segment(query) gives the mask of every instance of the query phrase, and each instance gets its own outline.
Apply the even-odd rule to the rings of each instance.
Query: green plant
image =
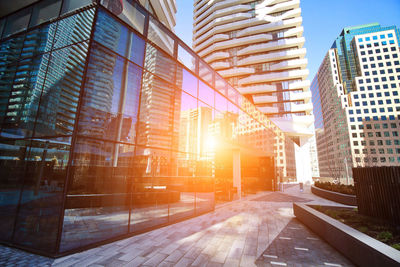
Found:
[[[355,195],[355,189],[353,185],[336,184],[328,182],[322,182],[316,181],[314,184],[316,187],[327,190],[345,194]]]
[[[338,215],[337,211],[333,210],[327,210],[326,213],[327,215],[335,219],[339,218],[338,217]]]
[[[391,232],[387,231],[383,231],[381,232],[377,235],[377,239],[383,242],[386,242],[393,238],[393,236]]]
[[[400,250],[400,243],[396,243],[396,244],[391,245],[391,247],[396,248],[394,249]]]
[[[357,230],[363,233],[366,233],[368,231],[368,227],[364,226],[361,226],[357,228]]]

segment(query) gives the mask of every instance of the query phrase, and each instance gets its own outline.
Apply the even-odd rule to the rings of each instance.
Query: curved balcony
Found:
[[[296,70],[281,72],[268,73],[266,74],[254,75],[239,80],[239,85],[245,85],[249,84],[258,83],[278,81],[292,79],[306,79],[309,73],[308,69],[304,69],[306,70]]]
[[[305,69],[307,66],[308,60],[306,59],[297,59],[295,60],[289,60],[285,61],[275,64],[271,65],[270,68],[272,70],[282,70],[296,68]]]
[[[290,107],[292,112],[299,112],[304,111],[308,112],[307,111],[311,112],[313,110],[313,106],[312,103],[299,104],[291,103],[290,102]]]
[[[230,56],[228,52],[215,52],[217,53],[212,53],[211,55],[204,58],[205,61],[209,63],[214,61],[216,60],[229,58]]]
[[[169,0],[167,3],[167,5],[165,5],[165,1],[153,1],[155,0],[151,1],[152,6],[157,16],[163,23],[165,25],[171,30],[173,31],[176,21],[175,12],[172,11],[173,7],[173,4],[172,6]]]
[[[225,69],[230,67],[230,66],[229,62],[215,62],[210,64],[213,69],[216,70]]]
[[[240,68],[235,68],[227,70],[218,71],[219,74],[225,78],[228,77],[239,76],[248,74],[252,74],[256,71],[252,68],[248,68],[242,67]]]
[[[255,8],[258,9],[260,9],[264,7],[269,6],[276,4],[283,3],[281,2],[285,2],[288,0],[264,0],[264,1],[258,4],[256,4]]]
[[[289,83],[289,88],[290,90],[301,89],[304,91],[309,90],[309,89],[311,82],[309,80],[306,80],[302,81]]]
[[[242,4],[254,1],[252,0],[226,0],[213,4],[213,1],[210,2],[212,3],[208,3],[203,6],[199,9],[194,12],[194,15],[195,21],[198,21],[209,15],[210,15],[211,12],[215,12],[217,10],[231,6],[235,6],[239,4]],[[209,7],[209,5],[212,5],[210,9]],[[205,10],[208,8],[209,8],[206,12]],[[200,14],[204,11],[205,11],[203,14]]]
[[[314,123],[314,115],[301,115],[303,116],[296,115],[292,115],[292,119],[295,124],[299,125],[303,125],[308,128],[310,126]]]
[[[270,22],[274,22],[281,21],[287,19],[298,17],[301,15],[301,9],[299,8],[295,8],[297,9],[290,10],[279,16],[263,15],[257,15],[257,19],[258,18],[262,20]]]
[[[300,93],[290,92],[289,95],[289,99],[293,101],[298,100],[305,100],[307,103],[311,98],[311,91],[307,91],[303,92],[298,92]]]
[[[197,53],[202,57],[203,57],[214,51],[220,50],[233,47],[240,46],[253,43],[258,42],[268,41],[272,39],[272,35],[268,34],[259,34],[259,35],[243,37],[244,38],[233,39],[215,43],[204,50]]]
[[[263,6],[265,7],[260,6],[256,6],[256,15],[261,17],[271,13],[280,12],[288,10],[294,10],[299,8],[300,4],[300,0],[291,0],[293,1],[289,1],[275,4],[276,5],[268,6]],[[276,16],[279,17],[281,16]]]
[[[310,130],[310,127],[314,120],[314,116],[312,115],[301,115],[303,116],[292,115],[292,118],[274,117],[269,119],[274,123],[283,131],[290,136],[301,137],[305,137],[314,135],[314,132]]]
[[[245,11],[251,10],[251,6],[249,5],[238,5],[236,6],[230,7],[219,10],[216,11],[212,13],[203,20],[195,25],[193,29],[194,32],[199,30],[202,27],[209,23],[213,20],[217,18],[222,17],[227,15],[236,14]]]
[[[266,113],[279,113],[279,111],[278,107],[257,107],[261,112]]]
[[[292,27],[297,27],[301,26],[302,21],[302,17],[298,17],[296,18],[280,21],[260,25],[249,27],[240,31],[237,33],[237,37],[242,36],[251,35],[266,32]],[[263,20],[260,20],[257,18],[258,22]]]
[[[276,87],[275,85],[270,85],[266,84],[264,85],[255,85],[243,87],[239,87],[237,88],[240,93],[244,95],[249,94],[253,94],[271,92],[275,92],[277,88]]]
[[[201,50],[215,42],[227,40],[229,39],[229,35],[223,34],[216,34],[204,42],[197,46],[194,45],[193,47],[195,52],[197,53]]]
[[[293,37],[291,36],[301,37],[304,31],[304,28],[301,26],[293,28],[287,30],[283,32],[283,36],[286,37]]]
[[[266,96],[266,95],[264,96],[260,95],[262,96],[253,95],[253,100],[255,104],[259,104],[274,103],[278,101],[277,96]]]
[[[236,13],[238,14],[234,14],[226,16],[219,18],[217,18],[209,23],[199,30],[194,32],[197,36],[200,35],[201,35],[208,31],[212,28],[215,28],[216,26],[230,24],[228,23],[236,22],[251,18],[252,16],[252,14],[248,13]]]
[[[300,48],[302,47],[305,41],[304,37],[299,37],[301,38],[285,39],[284,39],[267,43],[263,44],[260,44],[249,46],[238,51],[237,55],[243,55],[257,53],[274,50],[292,47],[292,46],[296,46]]]
[[[304,58],[306,54],[306,48],[303,48],[299,49],[287,50],[285,51],[273,52],[265,54],[250,56],[245,58],[238,61],[238,66],[240,66],[252,64],[264,63],[272,61],[287,59],[297,57]]]
[[[197,32],[194,35],[196,41],[195,43],[196,45],[202,42],[209,37],[218,33],[222,33],[224,32],[236,30],[248,27],[252,25],[265,24],[265,22],[256,18],[252,18],[250,19],[233,22],[222,25],[217,26],[206,32],[202,35]],[[265,32],[265,28],[264,31],[258,33],[262,33]]]

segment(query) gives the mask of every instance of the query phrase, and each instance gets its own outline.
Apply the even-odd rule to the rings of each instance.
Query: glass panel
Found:
[[[139,65],[143,67],[144,54],[145,46],[145,41],[132,32],[131,34],[132,38],[132,42],[130,58],[129,59]]]
[[[169,184],[167,187],[170,194],[170,200],[169,211],[170,221],[180,220],[190,216],[194,216],[195,205],[194,207],[196,189],[195,185],[196,177],[175,177],[169,180]]]
[[[0,218],[1,216],[0,225],[0,239],[4,241],[11,241],[11,237],[13,232],[16,213],[25,172],[25,167],[27,163],[26,159],[28,148],[30,141],[10,141],[0,140],[0,165],[1,169],[0,182]]]
[[[38,108],[44,82],[45,74],[49,64],[49,54],[45,54],[38,57],[22,60],[16,68],[15,76],[13,78],[13,83],[6,108],[5,116],[3,121],[2,136],[12,137],[12,138],[32,136]]]
[[[32,27],[48,21],[58,16],[59,14],[62,2],[61,0],[46,0],[40,2],[34,6],[30,23],[29,27]]]
[[[238,106],[240,106],[240,94],[233,88],[229,86],[228,87],[228,99],[232,102]]]
[[[215,93],[215,108],[221,112],[225,113],[227,110],[227,103],[228,103],[227,99],[218,93]]]
[[[67,197],[65,208],[63,229],[60,250],[65,251],[111,238],[127,233],[128,229],[131,175],[135,172],[127,166],[132,166],[133,162],[134,146],[121,145],[114,143],[88,139],[78,139],[75,148],[73,155],[73,166],[71,172],[71,176],[67,191]]]
[[[45,52],[49,52],[53,48],[54,38],[56,30],[56,22],[51,24],[47,25],[37,28],[26,33],[26,37],[24,41],[24,45],[21,54],[21,58],[36,56]]]
[[[213,107],[214,105],[214,96],[215,92],[211,87],[207,86],[204,82],[200,81],[199,82],[199,99],[203,101],[209,105]]]
[[[144,54],[145,43],[143,39],[142,39],[132,32],[129,31],[127,27],[124,26],[111,17],[106,12],[100,11],[98,15],[95,32],[94,39],[101,44],[107,47],[121,55],[127,57],[138,65],[143,66],[143,62]]]
[[[130,231],[138,231],[168,222],[168,205],[169,201],[177,198],[177,194],[171,192],[168,183],[168,177],[170,173],[170,151],[164,150],[166,151],[147,148],[137,147],[134,163],[135,174],[132,192],[131,228]]]
[[[62,138],[58,139],[38,139],[32,141],[25,164],[26,170],[24,183],[14,237],[14,242],[23,245],[50,252],[55,252],[58,229],[59,218],[60,218],[67,163],[69,158],[70,142],[70,138]]]
[[[95,2],[95,0],[64,0],[61,15],[63,15],[66,13],[71,12],[78,9],[86,6],[92,3],[93,2]]]
[[[172,126],[174,110],[174,100],[175,88],[166,82],[147,72],[144,72],[142,89],[138,131],[138,143],[145,145],[170,149],[172,145]]]
[[[184,69],[181,68],[179,69],[183,71],[177,73],[177,81],[176,83],[181,89],[195,97],[199,96],[198,95],[197,91],[198,83],[198,79],[193,75],[191,73]],[[181,77],[181,79],[178,78]]]
[[[6,114],[8,103],[12,89],[12,87],[17,68],[17,64],[15,61],[19,59],[24,37],[24,35],[20,35],[1,43],[0,46],[0,101],[0,123],[2,124]],[[1,124],[0,127],[2,128]]]
[[[152,18],[150,18],[149,24],[148,35],[148,39],[154,43],[163,50],[171,55],[173,55],[174,49],[174,41],[162,27],[157,21]]]
[[[57,31],[56,35],[54,39],[57,40],[54,45],[54,49],[64,47],[71,44],[89,39],[94,16],[94,8],[93,8],[77,14],[66,18],[58,22]]]
[[[175,74],[176,70],[176,65],[175,61],[159,50],[147,43],[146,48],[145,68],[149,71],[166,80],[171,83],[174,83]]]
[[[178,45],[178,60],[190,70],[193,72],[195,72],[196,61],[196,57],[190,52],[188,51],[180,45]]]
[[[46,80],[43,89],[35,129],[35,136],[47,136],[72,134],[76,116],[84,70],[83,66],[85,65],[86,57],[88,49],[88,43],[85,42],[52,52],[46,75]]]
[[[215,178],[210,175],[211,176],[196,177],[195,181],[196,195],[195,199],[196,203],[196,214],[207,212],[214,210],[215,200]]]
[[[88,136],[112,140],[116,140],[117,129],[120,124],[117,117],[123,95],[121,95],[122,82],[125,65],[124,64],[124,59],[105,49],[95,44],[94,44],[91,52],[89,64],[87,72],[83,102],[79,121],[78,132]]]
[[[31,14],[31,8],[26,8],[12,15],[7,18],[6,26],[2,37],[6,37],[10,35],[24,30],[27,28]]]
[[[204,63],[200,61],[199,62],[199,77],[212,86],[213,86],[213,71]]]
[[[121,128],[121,132],[120,141],[126,142],[133,143],[135,142],[137,121],[139,105],[139,98],[141,86],[142,76],[142,69],[131,63],[129,63],[128,70],[127,86],[126,91],[124,104],[123,121]]]
[[[207,156],[208,154],[215,144],[215,140],[211,134],[213,130],[213,109],[205,103],[198,101],[198,105],[199,123],[200,124],[196,130],[197,131],[196,138],[197,136],[196,143],[197,147],[195,151],[199,156],[199,158]],[[195,171],[198,172],[199,168]]]
[[[114,0],[101,0],[101,4],[104,6],[121,19],[133,28],[142,34],[144,29],[145,19],[145,15],[137,9],[131,1],[127,0],[118,1]]]
[[[228,87],[228,85],[226,81],[217,75],[215,77],[215,84],[216,90],[222,94],[222,95],[227,96],[228,96],[228,91],[227,93]]]
[[[101,11],[98,14],[98,15],[94,37],[94,40],[123,56],[126,56],[128,52],[127,48],[129,35],[129,31],[128,28],[119,23],[105,12]]]
[[[182,91],[177,91],[177,93],[175,105],[179,105],[175,109],[175,116],[174,129],[175,135],[177,140],[174,143],[174,149],[185,152],[197,153],[198,145],[198,121],[200,118],[200,114],[198,114],[197,105],[197,99],[187,94]],[[180,110],[177,108],[180,107]]]
[[[2,18],[4,19],[0,19],[0,38],[1,38],[3,31],[6,21],[6,18]]]

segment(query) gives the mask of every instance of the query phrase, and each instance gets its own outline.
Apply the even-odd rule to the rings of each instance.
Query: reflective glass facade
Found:
[[[264,189],[273,189],[275,184],[275,160],[283,163],[292,161],[293,142],[249,102],[215,72],[173,34],[136,2],[124,1],[122,8],[107,1],[44,0],[0,20],[2,35],[0,46],[0,188],[1,242],[46,254],[57,255],[71,252],[144,231],[213,210],[216,199],[231,199],[236,192],[233,183],[233,163],[239,152],[243,193]]]

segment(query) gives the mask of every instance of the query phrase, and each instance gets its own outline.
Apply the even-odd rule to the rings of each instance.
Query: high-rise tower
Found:
[[[278,126],[290,136],[296,144],[297,179],[302,180],[311,178],[310,153],[309,139],[313,134],[313,123],[310,83],[307,79],[308,74],[306,52],[303,47],[305,40],[302,36],[303,31],[300,4],[300,0],[267,0],[263,1],[243,0],[210,1],[205,0],[194,0],[194,9],[193,49],[227,80],[252,102]]]
[[[311,89],[313,93],[314,112],[316,118],[315,123],[320,173],[321,176],[338,178],[351,177],[351,167],[368,166],[387,166],[400,165],[400,144],[399,135],[400,105],[399,90],[400,72],[399,49],[400,31],[395,26],[383,27],[376,23],[352,27],[346,27],[336,39],[324,59],[312,83]]]

